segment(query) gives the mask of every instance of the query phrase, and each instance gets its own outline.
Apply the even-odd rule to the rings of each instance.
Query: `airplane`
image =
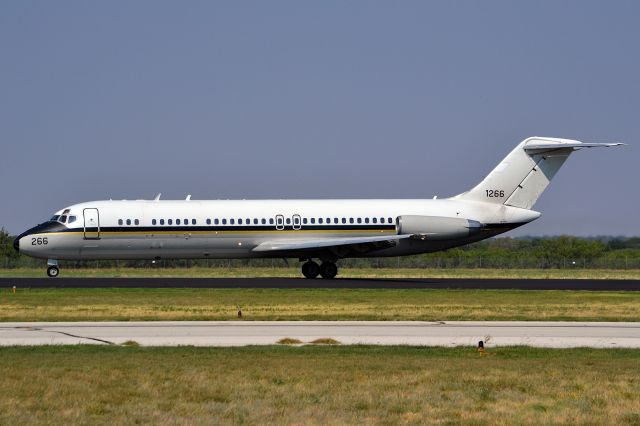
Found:
[[[31,257],[48,259],[47,276],[59,276],[58,260],[145,259],[298,258],[302,263],[302,274],[307,278],[333,279],[338,273],[337,261],[343,258],[400,256],[439,251],[489,238],[526,224],[542,216],[532,208],[553,177],[572,152],[585,148],[619,146],[623,143],[584,143],[569,139],[530,137],[520,143],[478,184],[470,190],[449,198],[418,199],[286,200],[190,200],[160,200],[160,194],[153,200],[111,200],[80,203],[59,210],[47,221],[25,231],[13,240],[15,249]]]

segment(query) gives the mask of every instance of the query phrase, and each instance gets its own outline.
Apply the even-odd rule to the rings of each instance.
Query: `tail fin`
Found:
[[[469,191],[458,195],[453,198],[468,200],[480,201],[528,209],[532,208],[553,177],[572,152],[581,148],[625,145],[620,143],[600,144],[583,143],[574,140],[538,137],[531,137],[518,144],[485,179]]]

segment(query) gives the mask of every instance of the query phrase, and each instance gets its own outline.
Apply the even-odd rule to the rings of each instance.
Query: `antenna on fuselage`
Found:
[[[158,193],[154,199],[154,201],[159,201],[162,194],[160,193]]]
[[[191,194],[187,195],[186,199],[184,200],[189,201],[191,200]]]

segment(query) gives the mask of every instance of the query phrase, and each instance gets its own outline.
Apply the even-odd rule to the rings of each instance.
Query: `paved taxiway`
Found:
[[[586,322],[473,322],[355,321],[225,321],[219,322],[120,322],[0,323],[0,345],[98,344],[121,344],[127,341],[134,341],[141,345],[156,346],[173,346],[180,345],[215,346],[271,345],[283,338],[294,338],[307,343],[319,338],[332,338],[343,344],[452,346],[476,346],[479,340],[486,341],[488,346],[521,345],[548,347],[640,348],[640,323]]]
[[[295,278],[61,278],[45,278],[0,278],[0,287],[9,288],[13,286],[20,288],[279,288],[283,289],[302,288],[401,289],[508,289],[535,290],[576,290],[599,291],[640,291],[640,280],[557,279],[448,279],[438,278],[416,279],[339,279],[332,280]]]

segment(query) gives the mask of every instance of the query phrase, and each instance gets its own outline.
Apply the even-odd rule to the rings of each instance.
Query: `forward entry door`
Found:
[[[100,233],[99,214],[98,209],[94,208],[86,208],[83,210],[84,222],[84,239],[100,239]]]

